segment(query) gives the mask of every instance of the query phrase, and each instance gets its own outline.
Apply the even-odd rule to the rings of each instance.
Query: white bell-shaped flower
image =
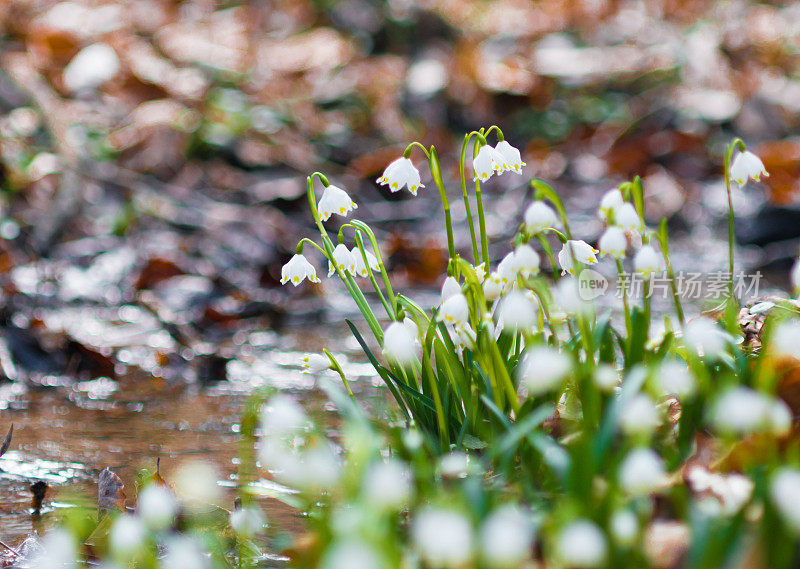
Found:
[[[379,271],[380,266],[376,257],[369,251],[365,249],[364,252],[367,259],[367,264],[364,263],[364,255],[362,255],[361,250],[356,246],[354,246],[351,251],[354,261],[356,274],[362,277],[369,277],[369,272],[367,267],[373,271]]]
[[[325,370],[331,368],[331,361],[327,356],[320,354],[313,353],[307,354],[302,358],[302,366],[304,369],[303,373],[317,373]]]
[[[229,522],[231,527],[237,535],[245,537],[252,537],[259,533],[265,527],[266,519],[261,509],[254,507],[242,507],[234,510],[230,515]]]
[[[738,153],[732,161],[730,168],[730,177],[741,186],[745,185],[749,178],[759,183],[761,176],[768,177],[769,175],[763,163],[759,157],[753,153],[745,150],[746,151]]]
[[[137,506],[137,513],[150,529],[157,531],[169,528],[174,524],[179,509],[179,505],[173,493],[167,488],[163,486],[155,484],[151,484],[143,489],[138,495]]]
[[[469,306],[466,298],[463,294],[459,293],[448,297],[442,304],[437,315],[437,319],[448,324],[458,324],[467,323],[469,318]]]
[[[533,346],[524,352],[517,366],[517,375],[519,380],[527,389],[530,395],[536,396],[541,395],[556,388],[565,379],[572,369],[572,363],[569,357],[554,348],[547,346]]]
[[[384,171],[383,175],[376,180],[380,185],[387,185],[392,193],[401,190],[405,185],[412,194],[416,196],[418,189],[425,186],[421,182],[419,170],[415,167],[410,159],[405,157],[400,157],[388,165]]]
[[[598,263],[596,255],[599,251],[595,249],[583,240],[569,240],[563,246],[557,257],[560,266],[563,274],[569,273],[574,275],[574,261],[587,265],[592,265]]]
[[[634,396],[628,401],[619,417],[619,423],[623,431],[629,434],[652,433],[659,425],[661,421],[658,410],[650,397],[642,392]]]
[[[776,355],[800,359],[800,322],[790,320],[779,323],[772,336],[769,347]]]
[[[388,360],[404,365],[409,365],[416,361],[419,344],[417,336],[414,332],[411,327],[403,322],[392,322],[387,328],[384,333],[383,344],[383,350],[384,354]]]
[[[768,397],[748,387],[740,386],[729,390],[720,396],[712,408],[711,419],[717,430],[726,433],[740,435],[748,435],[758,431],[764,430],[771,426],[772,403]]]
[[[306,277],[311,282],[317,283],[320,282],[317,276],[314,266],[301,254],[296,254],[282,267],[281,276],[281,284],[291,281],[294,286],[298,286]]]
[[[521,509],[513,505],[505,505],[497,509],[488,516],[484,522],[480,534],[480,539],[482,554],[485,561],[490,567],[501,569],[509,569],[523,566],[524,562],[530,558],[534,542],[534,528],[530,514],[526,515]]]
[[[692,397],[696,390],[696,383],[692,374],[687,365],[676,360],[666,360],[660,367],[657,378],[657,382],[662,393],[666,395],[672,395],[682,398]]]
[[[495,150],[504,158],[507,170],[522,174],[522,167],[527,164],[521,160],[521,155],[519,150],[508,143],[507,141],[503,140],[504,141],[499,141],[495,147]]]
[[[324,190],[321,198],[318,204],[318,211],[321,220],[325,221],[329,219],[333,213],[346,217],[347,213],[357,208],[357,205],[343,189],[333,185],[329,185]]]
[[[606,538],[598,526],[589,520],[580,519],[573,522],[561,531],[558,537],[556,551],[564,566],[576,569],[590,569],[603,566],[607,553],[607,547]]]
[[[619,189],[614,188],[606,192],[601,199],[598,211],[598,217],[604,221],[608,220],[610,214],[614,213],[620,207],[625,203],[623,196]]]
[[[461,294],[461,286],[458,281],[458,280],[451,276],[448,276],[445,280],[442,287],[441,292],[441,302],[443,302],[454,295]]]
[[[683,343],[699,354],[709,357],[717,357],[724,353],[728,343],[733,339],[725,331],[712,320],[706,317],[700,317],[688,322],[683,332]]]
[[[483,282],[483,291],[485,300],[491,302],[498,298],[502,292],[504,288],[499,272],[493,272],[487,276]]]
[[[598,244],[600,254],[610,256],[617,259],[621,259],[625,257],[627,246],[627,239],[624,230],[619,227],[613,226],[609,226],[599,239]]]
[[[800,510],[796,507],[800,500],[800,471],[792,468],[782,467],[774,473],[770,487],[770,497],[775,507],[783,519],[792,529],[796,533],[800,533]]]
[[[462,514],[452,510],[431,507],[427,507],[416,514],[411,524],[411,535],[415,548],[431,567],[446,568],[465,567],[473,555],[473,534],[471,525],[468,519]]]
[[[630,493],[635,495],[648,494],[664,483],[664,477],[665,473],[663,463],[659,455],[650,448],[640,448],[632,451],[626,456],[619,470],[619,480],[620,486]]]
[[[619,227],[626,231],[642,231],[642,222],[635,208],[631,203],[625,202],[616,208],[613,213],[613,224]]]
[[[549,228],[557,228],[561,227],[560,220],[555,210],[542,201],[535,201],[525,210],[524,218],[528,231],[535,235]]]
[[[494,148],[488,145],[483,145],[473,160],[474,181],[486,181],[494,174],[501,174],[510,168],[504,156]]]
[[[370,507],[382,510],[392,510],[399,509],[407,504],[413,492],[413,475],[408,465],[398,459],[390,458],[384,461],[376,462],[368,468],[364,478],[363,491]]]
[[[517,280],[517,275],[528,276],[533,276],[539,272],[540,258],[538,254],[533,248],[528,245],[520,245],[513,251],[507,254],[498,265],[497,271],[503,285],[513,284]]]
[[[512,290],[501,298],[498,304],[497,311],[498,327],[504,330],[511,331],[516,331],[529,330],[535,326],[537,322],[537,313],[538,305],[526,293],[516,290]]]
[[[663,271],[665,267],[663,257],[651,245],[644,245],[636,254],[633,261],[634,269],[636,272],[646,276]]]
[[[349,249],[343,244],[338,244],[333,251],[333,262],[329,261],[329,268],[328,277],[332,276],[337,270],[350,273],[352,275],[356,275],[356,269],[355,258]]]

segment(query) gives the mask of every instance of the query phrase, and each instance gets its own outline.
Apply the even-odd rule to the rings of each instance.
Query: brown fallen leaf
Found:
[[[10,446],[12,440],[14,425],[12,424],[5,438],[0,446],[0,457],[7,452]]]
[[[39,480],[30,485],[30,490],[32,493],[32,499],[31,504],[33,517],[37,518],[41,515],[41,511],[48,487],[48,484],[44,481]]]
[[[98,482],[98,506],[101,512],[116,510],[124,511],[126,496],[124,490],[124,483],[110,468],[106,467],[100,474]]]

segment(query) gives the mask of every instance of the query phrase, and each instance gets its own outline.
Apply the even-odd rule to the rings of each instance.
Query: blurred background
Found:
[[[202,452],[233,482],[237,411],[253,388],[266,385],[306,391],[315,383],[297,370],[303,350],[332,345],[346,355],[355,348],[336,328],[353,306],[335,285],[279,287],[280,270],[301,237],[314,235],[305,197],[305,175],[321,169],[359,202],[358,217],[375,225],[397,286],[431,291],[440,284],[445,258],[438,198],[416,154],[426,187],[417,199],[376,186],[374,180],[412,139],[436,145],[449,180],[456,223],[465,217],[457,184],[457,157],[464,132],[497,123],[528,162],[523,176],[505,175],[485,185],[493,252],[501,257],[531,195],[526,182],[535,175],[553,184],[567,200],[577,237],[595,240],[602,228],[593,214],[601,193],[638,173],[644,179],[649,221],[667,217],[674,237],[673,260],[678,269],[717,270],[726,268],[725,194],[721,179],[724,144],[738,135],[764,160],[771,177],[734,193],[741,269],[764,271],[774,285],[783,285],[800,236],[798,112],[800,108],[800,3],[676,0],[623,1],[433,0],[282,0],[251,2],[139,0],[134,2],[7,0],[0,7],[0,426],[13,420],[19,427],[0,485],[13,499],[0,507],[16,524],[2,526],[23,535],[30,525],[21,513],[29,480],[44,479],[55,485],[89,484],[97,470],[108,465],[131,477],[134,467],[159,455],[176,458]],[[368,369],[352,361],[346,369],[355,378],[371,379]]]

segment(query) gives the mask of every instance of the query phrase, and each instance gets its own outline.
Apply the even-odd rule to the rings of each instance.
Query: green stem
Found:
[[[393,308],[396,312],[397,308],[397,301],[388,276],[388,272],[385,267],[375,234],[367,224],[359,220],[353,219],[350,224],[366,233],[369,239],[373,249],[373,251],[378,262],[379,268],[386,291]]]
[[[324,354],[328,357],[331,362],[331,368],[338,373],[349,396],[355,401],[355,397],[350,387],[347,379],[343,370],[338,362],[335,358],[327,349],[323,349]]]
[[[360,231],[357,230],[355,237],[356,244],[362,257],[369,278],[374,288],[390,319],[393,320],[397,319],[395,307],[388,302],[379,287],[372,270],[369,264]]]
[[[728,208],[728,222],[729,262],[729,272],[728,295],[729,300],[733,300],[734,243],[735,236],[734,221],[734,213],[732,199],[730,176],[730,169],[732,156],[734,151],[738,147],[741,153],[745,151],[745,143],[739,138],[734,138],[734,140],[727,146],[724,159],[724,181],[727,194]]]
[[[469,141],[473,136],[478,137],[479,142],[486,144],[486,140],[480,132],[473,131],[466,135],[462,144],[459,165],[459,171],[462,190],[462,195],[465,206],[467,219],[471,237],[473,250],[473,261],[476,266],[479,261],[477,240],[474,228],[474,224],[466,186],[465,162],[466,158],[466,151]],[[479,149],[478,143],[476,141],[473,151],[473,159]],[[479,182],[475,181],[476,192],[479,196]],[[482,229],[482,240],[484,239],[485,233]],[[486,262],[488,255],[484,256],[484,262]]]
[[[447,235],[448,249],[448,254],[449,260],[455,259],[455,254],[452,223],[449,204],[445,190],[441,170],[436,152],[434,146],[430,146],[429,158],[432,176],[439,192],[444,212]]]
[[[630,339],[632,332],[632,322],[629,304],[627,287],[624,281],[624,269],[622,261],[620,259],[616,259],[617,270],[619,279],[622,284],[622,295],[627,336]]]

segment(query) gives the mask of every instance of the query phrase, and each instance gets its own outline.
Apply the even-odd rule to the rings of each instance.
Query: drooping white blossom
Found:
[[[331,361],[326,355],[311,353],[303,356],[301,360],[303,369],[303,373],[317,373],[325,370],[331,368]]]
[[[351,251],[345,245],[340,243],[335,248],[333,252],[333,261],[329,261],[329,266],[328,277],[332,276],[338,270],[344,273],[346,272],[355,275],[356,271],[355,259]]]
[[[467,518],[460,513],[450,510],[433,507],[427,507],[419,512],[412,521],[411,528],[412,539],[416,549],[420,554],[432,567],[452,568],[464,565],[473,557],[473,531]]]
[[[254,506],[236,508],[230,515],[229,523],[231,527],[238,535],[246,537],[253,537],[262,530],[266,522],[265,517],[261,509]]]
[[[696,382],[691,372],[686,364],[673,360],[668,360],[661,364],[657,377],[658,384],[663,394],[670,395],[674,395],[682,399],[694,395],[696,388]]]
[[[595,249],[583,240],[570,240],[564,244],[557,257],[560,266],[562,270],[562,274],[574,274],[574,263],[577,262],[586,265],[592,265],[598,263],[596,255],[599,251]]]
[[[384,171],[383,175],[376,180],[380,185],[387,185],[393,193],[402,189],[405,185],[411,193],[416,196],[418,189],[425,186],[421,184],[419,170],[415,167],[409,158],[401,157],[389,164]]]
[[[561,228],[561,222],[555,210],[542,201],[535,201],[525,210],[524,218],[528,231],[535,235],[549,228]]]
[[[408,365],[416,361],[419,345],[417,335],[411,328],[403,322],[392,322],[387,328],[384,333],[383,344],[383,350],[384,354],[388,360],[404,365]]]
[[[441,302],[445,301],[449,298],[453,296],[461,293],[462,288],[458,281],[453,276],[448,276],[445,280],[442,286],[441,291]]]
[[[369,275],[368,267],[373,271],[380,271],[380,266],[378,260],[371,252],[365,249],[364,253],[367,259],[367,264],[364,263],[364,256],[361,251],[356,245],[350,250],[354,260],[355,270],[356,274],[362,277],[368,277]]]
[[[569,357],[554,348],[547,346],[533,346],[524,352],[517,366],[517,373],[520,383],[526,387],[529,393],[534,396],[541,395],[556,388],[565,379],[572,369],[572,363]]]
[[[637,251],[633,261],[635,271],[640,274],[646,277],[664,270],[665,266],[663,258],[651,245],[644,245]]]
[[[709,357],[719,357],[725,350],[731,339],[729,335],[711,319],[704,317],[698,317],[686,324],[683,334],[683,340],[686,345],[699,354]]]
[[[730,175],[731,179],[741,186],[745,185],[749,178],[759,183],[761,176],[768,177],[769,175],[761,159],[752,152],[746,150],[743,152],[739,152],[733,159],[730,168]]]
[[[175,522],[176,516],[178,512],[178,503],[173,493],[164,486],[156,484],[151,484],[143,489],[138,496],[137,507],[137,513],[150,530],[159,531],[171,527]]]
[[[790,320],[779,323],[773,333],[769,347],[776,355],[800,359],[800,322],[794,320]]]
[[[317,277],[315,267],[301,254],[296,254],[282,267],[281,280],[281,284],[291,281],[294,286],[298,286],[306,277],[311,282],[317,283],[321,281]]]
[[[626,231],[641,231],[642,227],[642,222],[634,206],[630,202],[626,202],[618,206],[614,211],[614,224]]]
[[[773,477],[770,487],[770,496],[773,503],[783,519],[791,528],[796,533],[800,533],[800,510],[797,506],[800,501],[800,471],[793,468],[783,467],[776,471]]]
[[[397,459],[392,458],[374,463],[370,466],[365,475],[363,487],[366,500],[370,507],[380,510],[396,510],[405,506],[411,497],[413,490],[413,476],[408,465]]]
[[[459,293],[451,296],[444,301],[437,314],[437,319],[449,324],[457,324],[466,323],[469,318],[469,306],[466,298],[463,294]]]
[[[599,364],[595,370],[593,379],[598,388],[601,392],[610,393],[619,385],[620,377],[616,369],[611,364]]]
[[[631,494],[646,494],[653,491],[663,483],[665,473],[662,460],[654,450],[647,448],[639,448],[630,452],[621,464],[619,472],[619,482],[621,487]]]
[[[326,221],[334,214],[346,217],[349,212],[357,208],[357,205],[343,189],[333,185],[329,185],[324,190],[321,198],[318,204],[318,212],[322,221]]]
[[[329,548],[324,557],[322,562],[321,569],[380,569],[386,566],[384,561],[382,561],[380,553],[372,546],[360,539],[350,538],[334,544]]]
[[[603,565],[607,552],[606,538],[598,526],[589,520],[580,519],[573,522],[561,531],[557,540],[557,554],[565,566],[577,569],[592,569]]]
[[[629,547],[634,544],[639,532],[639,522],[635,513],[629,509],[625,508],[617,511],[612,515],[610,523],[610,531],[616,541],[624,547]]]
[[[480,534],[480,540],[482,555],[487,565],[500,569],[508,569],[518,567],[531,556],[534,543],[534,529],[529,515],[525,514],[520,508],[512,505],[505,505],[492,512],[483,523]]]
[[[260,429],[265,436],[275,436],[282,437],[302,430],[308,425],[308,418],[303,408],[294,397],[284,394],[276,394],[269,399],[262,409],[260,415]]]
[[[485,182],[494,174],[499,175],[511,168],[503,155],[494,148],[489,145],[483,145],[473,160],[474,180]]]
[[[598,211],[598,216],[601,220],[606,221],[609,219],[609,215],[614,213],[617,209],[625,203],[623,196],[619,189],[615,188],[606,192],[601,199]]]
[[[512,290],[502,297],[499,302],[497,309],[498,326],[505,330],[512,331],[516,331],[529,330],[535,326],[537,321],[537,314],[538,306],[526,293],[516,290]]]
[[[772,407],[770,399],[763,394],[744,386],[738,386],[723,393],[711,408],[711,421],[720,432],[737,435],[747,435],[770,428]]]
[[[600,254],[610,256],[616,259],[624,259],[627,248],[627,239],[624,230],[615,226],[609,226],[599,239],[598,244]]]
[[[527,164],[521,160],[521,155],[519,150],[511,145],[507,141],[503,140],[498,142],[495,147],[495,150],[504,158],[507,171],[512,171],[521,174],[522,172],[522,167]]]
[[[651,433],[657,428],[660,423],[660,418],[658,410],[650,397],[643,393],[633,395],[623,408],[619,418],[619,422],[623,431],[629,434]]]

